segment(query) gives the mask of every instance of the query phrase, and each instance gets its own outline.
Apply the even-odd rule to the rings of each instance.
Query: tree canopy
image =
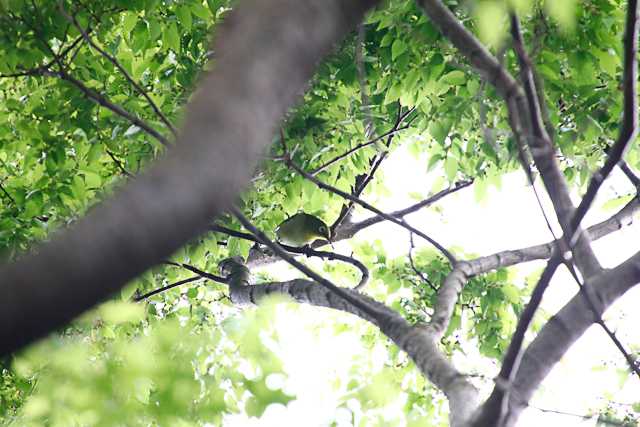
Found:
[[[618,352],[622,381],[640,381],[638,342],[623,342],[602,317],[607,308],[640,281],[639,254],[605,270],[590,243],[611,233],[623,233],[638,209],[637,80],[637,1],[430,0],[340,1],[114,0],[0,0],[0,242],[5,264],[0,269],[0,420],[8,425],[213,425],[261,419],[267,410],[297,404],[285,353],[328,332],[344,349],[347,370],[322,374],[332,378],[333,419],[309,421],[310,425],[514,425],[546,376],[591,324],[600,325]],[[472,254],[462,241],[443,241],[418,218],[460,192],[473,192],[478,204],[518,171],[530,183],[521,189],[552,202],[539,213],[554,229],[535,246]],[[301,210],[330,224],[335,248],[322,239],[300,249],[274,244],[276,226]],[[406,152],[422,165],[411,180],[429,178],[416,193],[388,183],[395,170],[384,166],[399,152]],[[556,314],[537,310],[547,287],[571,285],[550,280],[562,265],[573,275],[575,294]],[[583,416],[618,425],[634,425],[640,415],[640,400],[620,406],[612,398]],[[610,208],[610,217],[595,225],[583,221],[605,179],[614,169],[621,177],[615,197],[597,202]],[[389,250],[391,237],[357,238],[380,224],[393,224],[408,246],[402,255]],[[522,280],[517,265],[541,259],[544,267]],[[300,362],[308,371],[331,369],[317,358]],[[394,204],[409,196],[414,204]],[[301,343],[290,343],[294,330]]]

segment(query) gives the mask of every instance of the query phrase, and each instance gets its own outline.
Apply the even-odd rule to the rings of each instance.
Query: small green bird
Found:
[[[331,233],[329,227],[321,220],[315,216],[300,212],[282,222],[276,229],[276,233],[279,242],[289,246],[301,247],[317,239],[325,239],[331,242]]]

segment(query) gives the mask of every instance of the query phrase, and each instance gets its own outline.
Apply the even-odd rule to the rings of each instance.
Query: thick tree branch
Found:
[[[69,230],[58,235],[15,263],[0,268],[0,355],[8,354],[65,323],[102,300],[149,267],[158,263],[186,242],[206,230],[213,217],[227,209],[250,180],[253,171],[285,110],[298,98],[322,56],[328,53],[333,44],[357,24],[367,9],[375,4],[374,0],[346,2],[335,0],[260,0],[247,0],[227,15],[224,23],[218,29],[217,61],[214,70],[203,78],[187,109],[185,122],[176,145],[146,173],[131,181],[110,201],[93,210]]]
[[[447,328],[459,295],[469,279],[474,276],[498,269],[535,260],[551,258],[554,249],[557,245],[556,241],[546,243],[521,249],[504,251],[471,260],[459,261],[440,287],[430,325],[436,334],[443,334]],[[632,223],[634,214],[640,210],[640,198],[635,198],[613,216],[587,229],[595,241]]]
[[[499,62],[455,16],[440,0],[416,0],[443,35],[450,40],[457,49],[468,59],[471,64],[479,73],[482,79],[494,86],[500,95],[506,99],[517,97],[519,105],[523,105],[524,100],[520,95],[521,90],[517,82]],[[519,108],[520,111],[525,111],[525,108]]]
[[[506,426],[514,426],[519,415],[543,380],[560,359],[574,343],[594,322],[597,317],[601,317],[606,309],[626,292],[639,282],[640,274],[640,253],[637,253],[614,269],[604,271],[596,276],[587,280],[584,289],[596,306],[595,317],[581,291],[577,294],[555,315],[548,321],[525,351],[517,373],[512,386],[512,391],[509,402],[509,410],[506,421]]]
[[[319,283],[328,290],[332,292],[337,296],[343,299],[371,318],[376,318],[378,313],[366,303],[353,296],[309,268],[305,265],[297,261],[292,255],[288,254],[282,246],[270,240],[262,231],[258,229],[236,208],[232,206],[231,210],[234,215],[242,225],[261,241],[260,242],[268,247],[277,255],[289,264],[298,270]]]
[[[409,355],[426,378],[446,394],[449,400],[451,426],[461,427],[476,407],[478,400],[478,392],[465,376],[458,372],[451,363],[438,348],[438,341],[421,325],[412,326],[395,311],[380,303],[352,289],[341,289],[346,295],[374,309],[376,316],[371,316],[346,300],[327,290],[317,282],[299,279],[293,281],[252,285],[249,270],[235,260],[228,260],[220,264],[223,274],[229,274],[230,293],[231,301],[239,305],[254,304],[258,303],[262,297],[273,294],[288,295],[297,302],[335,309],[353,314],[374,324],[401,349]]]
[[[575,210],[565,179],[556,161],[552,144],[543,122],[538,95],[535,85],[532,64],[525,50],[517,16],[512,12],[511,17],[511,32],[514,43],[514,47],[519,61],[521,77],[525,92],[529,115],[530,133],[528,140],[534,160],[553,205],[560,225],[567,239],[576,232],[579,237],[575,243],[568,246],[574,251],[574,259],[584,276],[587,277],[600,271],[601,267],[591,248],[588,235],[573,227],[572,220]]]

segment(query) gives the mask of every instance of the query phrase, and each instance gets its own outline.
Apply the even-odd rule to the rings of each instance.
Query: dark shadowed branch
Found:
[[[255,236],[266,246],[270,248],[273,252],[289,264],[320,284],[327,289],[348,302],[371,318],[375,319],[378,314],[374,308],[370,306],[365,302],[355,297],[351,294],[342,289],[298,261],[283,248],[278,244],[272,241],[260,230],[255,227],[237,208],[233,207],[231,210],[240,223]]]
[[[198,275],[190,278],[184,279],[160,288],[151,291],[141,295],[136,295],[133,297],[133,301],[138,302],[147,299],[152,296],[159,294],[171,289],[202,279],[202,276]]]
[[[111,200],[92,210],[69,229],[61,232],[15,263],[0,266],[0,355],[8,354],[64,324],[85,310],[102,301],[130,280],[167,257],[186,242],[205,231],[213,218],[227,209],[246,185],[284,113],[299,97],[321,58],[362,19],[364,12],[375,4],[375,0],[361,0],[346,3],[338,0],[259,0],[243,2],[230,12],[217,30],[216,67],[203,77],[187,108],[184,125],[176,144],[145,173],[130,181]]]

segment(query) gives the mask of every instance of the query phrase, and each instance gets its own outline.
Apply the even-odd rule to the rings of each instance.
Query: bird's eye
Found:
[[[324,226],[320,226],[322,227],[319,227],[319,231],[322,233],[325,233],[326,232],[326,228]]]

